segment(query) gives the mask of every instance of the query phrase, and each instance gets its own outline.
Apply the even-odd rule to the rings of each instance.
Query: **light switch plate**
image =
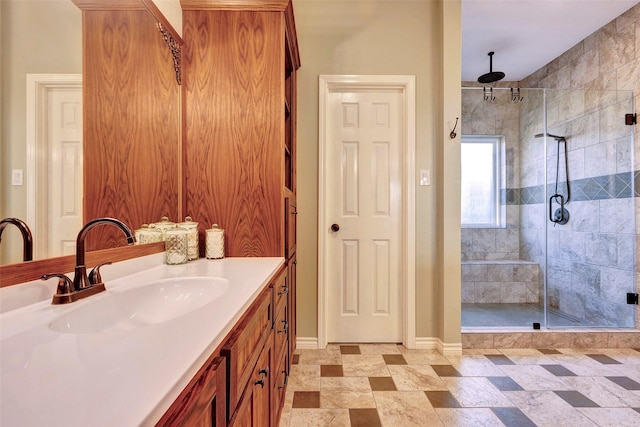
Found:
[[[11,181],[13,186],[22,186],[23,184],[23,170],[21,169],[12,169],[12,179]]]
[[[430,185],[430,170],[426,169],[420,169],[420,185],[422,186],[426,186]]]

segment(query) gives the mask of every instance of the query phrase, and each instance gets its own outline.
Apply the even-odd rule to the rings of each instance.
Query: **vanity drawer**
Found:
[[[242,321],[222,349],[221,353],[227,360],[227,384],[228,412],[229,416],[233,413],[243,392],[252,374],[253,369],[264,345],[271,332],[272,324],[272,287],[267,287],[254,302],[247,315]]]
[[[279,311],[286,304],[288,297],[289,289],[286,271],[285,268],[282,273],[276,278],[273,284],[274,298],[274,308],[275,312]]]
[[[288,311],[284,303],[278,310],[275,317],[274,330],[274,346],[275,360],[280,360],[283,353],[285,353],[288,348],[288,338],[289,326]]]

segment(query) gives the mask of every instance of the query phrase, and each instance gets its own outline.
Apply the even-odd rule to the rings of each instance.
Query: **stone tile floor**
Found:
[[[410,350],[396,344],[362,344],[358,345],[329,345],[325,350],[297,350],[293,361],[280,427],[311,426],[495,426],[640,426],[640,349],[539,349],[464,350],[462,356],[444,356],[433,350]]]

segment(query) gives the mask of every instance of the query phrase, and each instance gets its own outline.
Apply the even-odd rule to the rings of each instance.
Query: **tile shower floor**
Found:
[[[463,328],[470,327],[525,327],[532,328],[533,321],[544,324],[544,312],[542,307],[534,304],[518,303],[462,303],[462,310],[461,320]],[[594,326],[593,324],[575,319],[561,313],[549,309],[548,316],[549,327],[590,327]]]
[[[309,426],[535,426],[640,426],[640,349],[539,349],[464,350],[462,356],[444,356],[433,350],[410,350],[396,344],[361,344],[357,345],[329,345],[325,350],[297,350],[294,356],[285,402],[280,422],[280,427]]]

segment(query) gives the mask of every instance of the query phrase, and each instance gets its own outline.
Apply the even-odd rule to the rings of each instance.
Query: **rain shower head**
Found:
[[[478,82],[483,84],[497,82],[505,77],[505,73],[498,71],[493,72],[492,65],[492,58],[495,52],[489,52],[488,55],[490,59],[490,72],[482,75],[478,78]]]
[[[566,141],[566,137],[562,136],[552,135],[554,134],[547,133],[546,136],[553,138],[557,141]],[[541,133],[539,134],[537,134],[533,137],[538,138],[542,137],[545,135]]]

